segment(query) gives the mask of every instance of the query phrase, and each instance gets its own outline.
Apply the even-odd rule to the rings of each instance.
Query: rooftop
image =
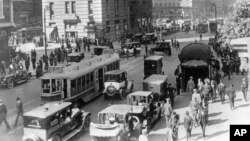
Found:
[[[151,60],[155,61],[159,60],[163,58],[163,56],[157,56],[153,55],[155,56],[150,56],[144,59],[147,60]]]
[[[167,80],[168,78],[168,76],[166,75],[160,75],[154,74],[150,76],[143,81],[145,83],[157,84],[161,84]]]

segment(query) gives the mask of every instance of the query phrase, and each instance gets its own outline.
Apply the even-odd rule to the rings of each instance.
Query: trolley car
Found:
[[[104,89],[104,76],[105,72],[118,69],[120,68],[120,60],[118,54],[107,54],[95,57],[88,60],[83,60],[78,63],[74,63],[67,67],[59,69],[58,70],[44,75],[41,79],[41,88],[42,86],[41,94],[41,98],[43,104],[50,101],[56,101],[60,100],[73,102],[81,105],[88,102],[98,96],[101,95]]]

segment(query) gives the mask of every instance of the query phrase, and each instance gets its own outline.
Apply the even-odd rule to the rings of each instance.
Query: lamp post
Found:
[[[45,68],[43,69],[48,70],[48,63],[47,48],[47,41],[46,26],[46,12],[49,8],[49,6],[45,6],[44,11],[44,31],[45,35],[44,39],[45,51],[45,57],[47,58],[44,58],[45,64]]]

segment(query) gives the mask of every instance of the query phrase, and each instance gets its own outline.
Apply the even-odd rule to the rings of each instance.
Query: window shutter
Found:
[[[0,0],[0,18],[4,18],[3,7],[3,0]]]

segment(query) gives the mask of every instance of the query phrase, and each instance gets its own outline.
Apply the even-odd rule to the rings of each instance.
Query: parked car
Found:
[[[91,114],[73,106],[71,102],[51,102],[44,105],[42,105],[32,110],[25,113],[24,114],[23,120],[24,122],[24,126],[23,130],[24,132],[23,141],[57,141],[68,140],[74,136],[78,133],[83,132],[88,132],[89,130],[91,119]]]
[[[113,70],[105,73],[105,82],[104,84],[105,88],[103,94],[104,92],[104,98],[106,99],[110,97],[117,97],[117,96],[121,98],[122,99],[126,98],[126,95],[131,92],[132,92],[133,88],[133,81],[131,81],[127,80],[127,72],[123,70]]]
[[[142,43],[144,44],[148,44],[153,43],[153,44],[157,41],[157,37],[153,34],[155,33],[148,33],[143,36],[143,40]]]
[[[109,47],[105,46],[97,46],[95,47],[94,48],[94,54],[100,56],[98,55],[102,55],[104,51],[104,50],[111,49]]]
[[[137,116],[142,123],[142,129],[146,129],[148,133],[159,120],[162,116],[163,110],[162,112],[163,107],[162,109],[163,106],[159,100],[159,96],[158,96],[153,93],[149,91],[137,91],[132,93],[127,96],[127,103],[130,105],[134,105],[132,106],[138,110],[132,110],[133,115]]]
[[[30,79],[31,75],[31,72],[27,72],[26,70],[17,70],[16,73],[11,74],[0,77],[0,85],[3,86],[7,86],[8,89],[9,87],[9,89],[14,87],[16,84],[20,84],[21,83],[26,82]]]
[[[142,40],[143,34],[138,33],[138,34],[133,35],[132,40],[134,42],[138,42],[142,43]]]

